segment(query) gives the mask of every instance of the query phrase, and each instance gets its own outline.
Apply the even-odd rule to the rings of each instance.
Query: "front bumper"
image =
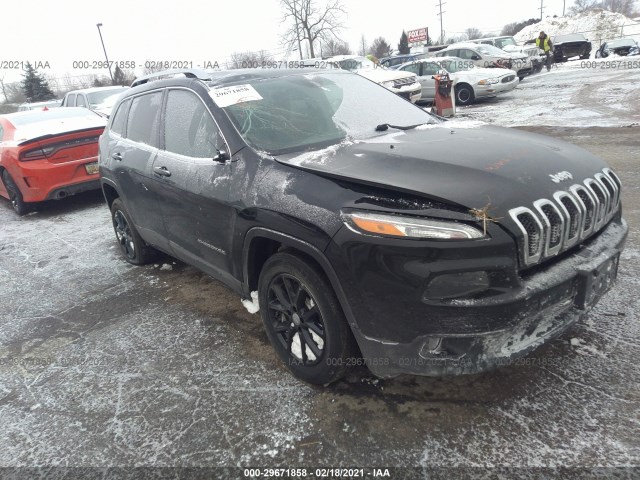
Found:
[[[419,82],[415,82],[415,83],[398,88],[394,87],[389,87],[389,91],[390,90],[405,99],[411,101],[411,103],[416,103],[421,98],[422,92],[422,88]]]
[[[598,236],[547,267],[509,279],[507,257],[486,258],[480,251],[475,265],[462,258],[458,265],[488,270],[488,265],[502,263],[504,288],[495,295],[444,301],[429,301],[414,296],[413,304],[407,301],[411,295],[398,299],[387,285],[388,294],[376,300],[371,296],[363,298],[357,286],[347,292],[354,316],[352,328],[365,362],[373,373],[381,377],[391,377],[404,373],[430,376],[472,374],[509,364],[562,333],[587,313],[610,287],[617,272],[618,259],[627,237],[628,225],[619,218],[613,220]],[[402,274],[388,259],[378,258],[378,263],[385,266],[388,275],[404,282],[395,292],[411,291],[413,281],[400,278]],[[358,267],[363,283],[378,276],[372,271],[363,271]],[[417,272],[419,267],[413,259],[403,267]],[[422,293],[426,282],[416,288]]]
[[[517,75],[512,81],[504,83],[500,82],[496,84],[484,85],[475,85],[474,90],[476,98],[490,97],[494,96],[514,90],[519,84],[519,79]]]

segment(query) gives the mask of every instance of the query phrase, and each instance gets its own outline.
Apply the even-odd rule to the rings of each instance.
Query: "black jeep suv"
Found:
[[[297,70],[246,70],[211,73],[192,71],[158,73],[138,80],[119,102],[101,139],[99,159],[102,184],[122,253],[134,265],[151,261],[158,249],[199,268],[246,298],[256,291],[265,330],[276,351],[297,377],[320,385],[340,378],[351,365],[366,364],[373,373],[387,378],[401,373],[428,375],[471,373],[502,365],[558,335],[585,314],[613,284],[628,228],[621,216],[621,182],[602,160],[570,144],[517,130],[438,119],[369,80],[347,71]]]

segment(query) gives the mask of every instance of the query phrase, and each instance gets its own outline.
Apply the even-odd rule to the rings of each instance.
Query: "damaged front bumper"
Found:
[[[505,290],[502,294],[478,299],[450,300],[447,311],[453,329],[446,328],[447,322],[441,318],[437,329],[429,328],[429,314],[424,317],[425,333],[400,341],[368,335],[357,327],[353,329],[365,362],[371,371],[379,377],[392,377],[402,373],[429,376],[472,374],[511,364],[516,359],[527,354],[544,343],[558,336],[585,315],[611,287],[616,278],[619,258],[627,237],[628,227],[624,220],[618,219],[609,224],[597,238],[549,266],[522,275],[519,288]],[[472,330],[460,327],[469,323],[468,319],[479,319],[478,326]],[[493,316],[500,319],[492,323],[481,320]],[[402,322],[394,322],[397,329],[402,329]],[[467,319],[463,325],[461,318]]]

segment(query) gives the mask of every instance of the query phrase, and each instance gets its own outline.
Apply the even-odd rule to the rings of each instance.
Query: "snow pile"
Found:
[[[604,41],[616,38],[629,36],[640,37],[640,23],[621,14],[598,9],[571,16],[553,18],[549,17],[542,21],[528,26],[523,29],[514,36],[519,43],[534,39],[543,31],[552,37],[563,34],[582,33],[592,44],[594,50]]]
[[[258,292],[254,290],[251,294],[251,300],[247,299],[241,299],[242,304],[247,310],[251,314],[255,314],[260,310],[258,296]]]

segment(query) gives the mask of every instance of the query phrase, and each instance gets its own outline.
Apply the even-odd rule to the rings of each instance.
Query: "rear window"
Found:
[[[162,100],[162,92],[153,92],[155,93],[144,94],[133,99],[127,122],[127,138],[139,142],[152,146],[157,146],[160,111]]]
[[[100,116],[93,112],[83,109],[63,109],[58,108],[47,111],[41,110],[33,110],[26,112],[21,112],[17,114],[12,114],[8,117],[11,123],[16,127],[24,126],[46,121],[79,118],[85,117],[86,118],[92,119]]]

